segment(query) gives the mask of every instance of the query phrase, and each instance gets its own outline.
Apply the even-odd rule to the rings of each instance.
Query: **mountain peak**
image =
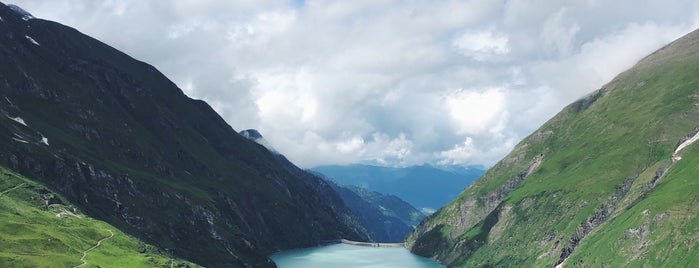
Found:
[[[30,13],[18,6],[13,4],[8,4],[7,7],[19,15],[20,15],[23,20],[27,21],[31,19],[32,19],[36,18]]]

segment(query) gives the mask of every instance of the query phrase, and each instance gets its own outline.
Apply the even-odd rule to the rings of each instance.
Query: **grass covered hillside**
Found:
[[[408,239],[412,251],[425,256],[433,257],[452,267],[660,267],[686,267],[699,262],[699,180],[699,144],[694,142],[699,135],[699,33],[695,31],[643,59],[635,66],[585,98],[570,105],[515,147],[512,152],[489,170],[448,205],[426,219]]]
[[[97,220],[83,214],[62,197],[43,186],[0,166],[0,267],[75,267],[84,263],[83,267],[164,267],[189,265],[195,267],[192,263],[170,258],[165,251],[144,243],[121,232],[116,228],[102,221]]]

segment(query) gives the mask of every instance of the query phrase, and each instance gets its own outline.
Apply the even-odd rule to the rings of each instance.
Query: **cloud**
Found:
[[[564,57],[539,62],[531,67],[538,80],[545,81],[545,85],[558,89],[556,93],[565,99],[571,100],[582,96],[609,81],[620,72],[630,67],[642,57],[648,54],[687,32],[686,27],[661,26],[653,22],[645,22],[641,24],[631,23],[615,32],[598,36],[581,44],[574,53],[570,53]],[[561,72],[560,68],[567,68],[567,72]]]
[[[573,51],[575,43],[575,37],[581,28],[577,24],[565,25],[564,18],[569,9],[562,8],[546,19],[544,23],[540,34],[543,41],[544,49],[549,52],[555,54],[555,56],[567,56]]]
[[[699,26],[699,4],[692,0],[606,1],[577,0],[571,1],[538,0],[354,1],[310,0],[303,1],[203,0],[194,1],[76,0],[16,0],[17,4],[39,17],[57,21],[74,27],[158,68],[192,97],[206,100],[236,129],[257,128],[273,146],[300,166],[309,167],[322,164],[375,163],[386,165],[405,165],[425,163],[491,165],[510,151],[517,141],[529,134],[568,103],[596,89],[649,53]]]
[[[494,88],[481,92],[470,90],[459,90],[451,94],[446,98],[445,103],[449,110],[449,114],[455,123],[458,134],[479,134],[486,130],[491,129],[496,122],[499,114],[505,114],[505,95],[502,89]],[[495,133],[498,129],[492,129]]]
[[[467,32],[461,34],[454,39],[453,44],[459,51],[461,53],[478,61],[484,61],[492,57],[505,54],[509,52],[508,40],[507,36],[487,30],[480,30],[482,31]]]

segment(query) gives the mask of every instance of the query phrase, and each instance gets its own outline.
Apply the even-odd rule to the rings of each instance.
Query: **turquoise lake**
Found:
[[[334,244],[326,246],[304,249],[291,250],[280,252],[270,256],[279,268],[312,268],[316,267],[351,268],[386,268],[390,267],[401,268],[442,268],[446,267],[432,260],[414,255],[404,248],[383,248],[359,246],[343,244]]]

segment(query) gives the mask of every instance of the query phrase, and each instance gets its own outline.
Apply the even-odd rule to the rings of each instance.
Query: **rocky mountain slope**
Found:
[[[341,238],[360,240],[369,239],[343,203],[328,202],[327,193],[280,165],[275,156],[261,146],[239,135],[203,101],[191,99],[152,66],[136,60],[71,28],[56,23],[35,18],[0,4],[0,112],[0,164],[44,184],[62,195],[86,214],[105,221],[125,232],[199,264],[210,267],[275,266],[265,255],[278,250],[315,245],[325,240]]]
[[[699,181],[695,178],[699,172],[699,145],[694,143],[699,137],[699,32],[695,31],[650,55],[597,91],[570,105],[517,145],[512,152],[489,170],[452,202],[422,222],[408,239],[412,252],[435,258],[451,267],[683,267],[699,262]]]
[[[341,185],[320,174],[300,169],[272,147],[270,143],[256,130],[248,129],[240,132],[241,135],[266,147],[275,155],[282,166],[286,167],[289,172],[296,174],[319,191],[324,193],[325,202],[333,203],[342,202],[350,209],[356,219],[366,231],[371,241],[387,243],[400,242],[407,236],[425,215],[398,197],[387,195],[352,186]]]
[[[396,196],[406,201],[417,208],[428,214],[445,205],[456,197],[467,186],[485,172],[479,167],[469,167],[453,166],[439,167],[428,165],[401,167],[385,167],[357,164],[353,165],[341,166],[336,165],[315,167],[312,170],[331,178],[342,185],[352,185],[362,187],[372,191]]]

